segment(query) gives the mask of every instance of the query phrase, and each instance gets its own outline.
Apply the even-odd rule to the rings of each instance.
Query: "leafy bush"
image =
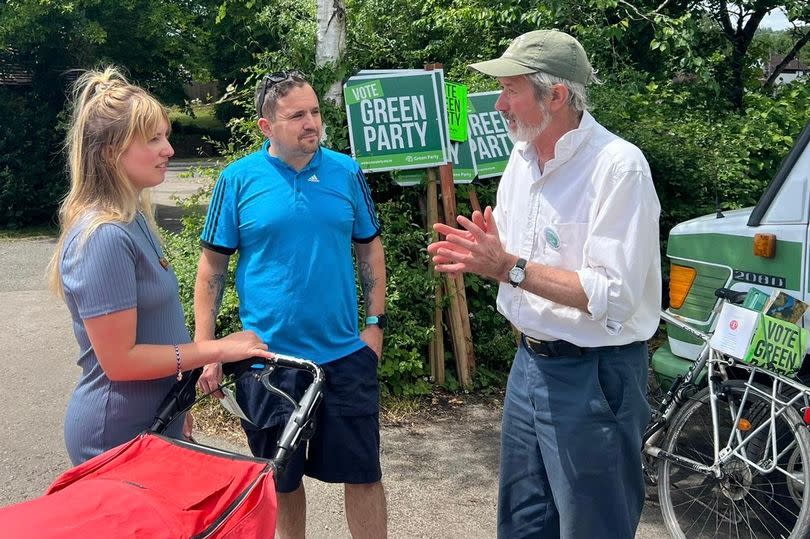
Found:
[[[27,97],[24,93],[0,87],[0,145],[0,227],[14,229],[34,224],[48,224],[53,220],[59,202],[68,187],[63,157],[60,153],[63,133],[59,128],[58,118],[48,107],[34,98]]]
[[[795,138],[810,119],[810,86],[798,84],[780,87],[774,97],[751,91],[747,96],[747,109],[744,116],[714,109],[709,95],[700,88],[686,85],[645,83],[636,79],[632,81],[613,81],[593,90],[594,115],[605,126],[640,147],[649,161],[662,208],[661,223],[662,240],[666,239],[669,230],[677,223],[701,215],[713,212],[717,201],[723,210],[749,206],[755,203],[787,154]]]
[[[383,230],[382,238],[386,255],[387,284],[386,311],[390,323],[385,333],[385,347],[382,360],[379,366],[379,374],[384,386],[395,394],[414,395],[431,391],[426,379],[430,369],[427,360],[427,349],[433,333],[434,285],[428,273],[428,256],[425,248],[429,240],[429,235],[414,214],[413,206],[402,200],[380,202],[377,207]]]

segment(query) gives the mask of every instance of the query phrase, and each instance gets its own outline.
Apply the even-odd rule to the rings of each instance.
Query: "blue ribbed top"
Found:
[[[82,371],[79,381],[67,407],[64,432],[66,445],[71,461],[77,464],[131,439],[151,425],[157,408],[173,384],[174,377],[143,381],[115,382],[106,376],[98,361],[82,320],[133,308],[137,309],[136,344],[177,344],[190,342],[179,298],[177,279],[172,269],[165,270],[158,261],[162,254],[159,243],[151,234],[140,214],[132,223],[107,223],[100,226],[85,240],[82,233],[87,227],[89,217],[84,219],[70,231],[64,242],[60,264],[67,306],[73,319],[73,329],[79,348],[78,364]],[[178,418],[167,433],[177,438],[181,434],[182,418]]]

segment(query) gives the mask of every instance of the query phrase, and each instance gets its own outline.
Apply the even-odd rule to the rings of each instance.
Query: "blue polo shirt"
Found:
[[[271,351],[303,357],[321,364],[338,359],[362,348],[357,322],[358,311],[352,242],[368,243],[380,234],[380,227],[369,189],[359,165],[348,156],[321,147],[306,167],[298,172],[281,160],[268,153],[269,141],[261,149],[229,165],[221,174],[214,189],[201,239],[203,247],[225,254],[240,253],[236,269],[236,288],[240,301],[240,315],[244,328],[255,331],[268,345]]]

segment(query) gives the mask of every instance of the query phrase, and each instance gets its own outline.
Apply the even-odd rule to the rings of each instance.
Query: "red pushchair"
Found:
[[[322,369],[309,361],[278,355],[275,359],[241,365],[234,370],[238,376],[252,376],[268,390],[294,402],[295,408],[279,440],[274,458],[269,460],[250,457],[162,436],[168,424],[195,402],[195,383],[201,372],[196,371],[176,384],[161,406],[152,428],[131,441],[108,451],[62,474],[42,497],[0,509],[0,535],[6,539],[107,538],[273,538],[275,531],[276,511],[275,476],[281,473],[295,448],[312,434],[314,412],[321,398],[324,375]],[[270,375],[276,367],[304,370],[313,374],[313,380],[299,402],[270,384]]]

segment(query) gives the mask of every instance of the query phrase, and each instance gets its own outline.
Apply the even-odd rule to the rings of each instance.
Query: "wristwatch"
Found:
[[[527,263],[527,259],[519,258],[514,266],[509,270],[508,277],[509,282],[513,287],[517,287],[524,281],[525,277],[525,267]]]
[[[387,322],[387,318],[385,314],[381,314],[377,315],[367,316],[365,322],[366,326],[372,325],[376,325],[382,330],[386,329]]]

